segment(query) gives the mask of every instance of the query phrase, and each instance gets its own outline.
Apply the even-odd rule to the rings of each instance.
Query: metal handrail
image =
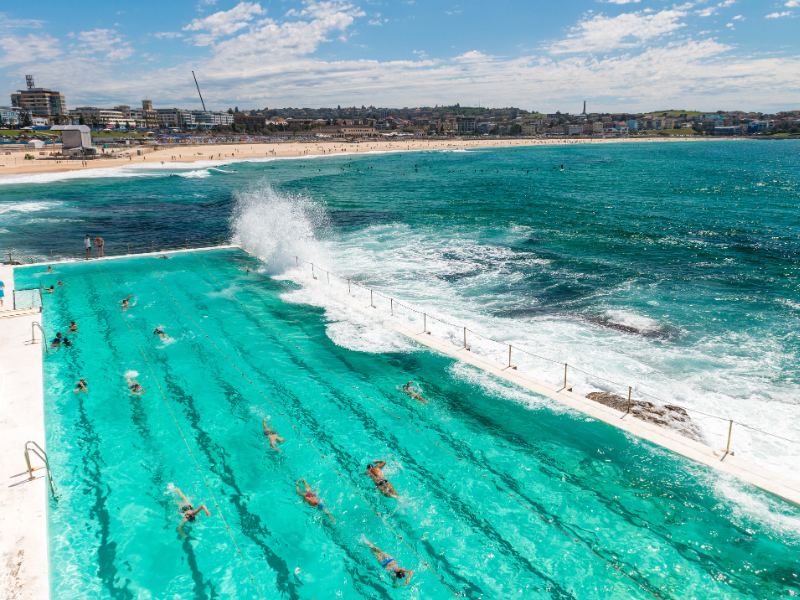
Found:
[[[47,341],[47,337],[45,332],[41,324],[37,321],[32,321],[31,326],[32,336],[30,341],[31,345],[36,343],[35,334],[35,329],[38,328],[41,333],[43,345],[45,349],[45,352],[49,352]]]
[[[43,468],[46,470],[51,495],[56,498],[55,486],[52,478],[51,471],[47,454],[43,448],[35,441],[30,440],[25,443],[24,454],[28,476],[28,481],[34,480],[33,472]],[[31,453],[38,457],[44,463],[44,467],[33,467],[30,458]]]

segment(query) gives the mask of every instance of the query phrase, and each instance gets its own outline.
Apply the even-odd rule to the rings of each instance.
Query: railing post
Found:
[[[731,453],[732,432],[733,426],[733,420],[729,420],[729,424],[727,438],[727,442],[724,457]]]
[[[512,368],[512,347],[509,343],[508,348],[508,368]]]
[[[567,376],[568,364],[566,363],[564,363],[564,382],[563,389],[567,390]]]
[[[299,266],[299,258],[298,256],[294,257],[296,258],[296,266]]]
[[[463,347],[468,350],[467,339],[467,328],[465,327],[463,327]]]
[[[423,333],[427,333],[427,317],[426,313],[423,313]]]
[[[347,279],[348,295],[352,294],[351,293],[351,289],[350,280],[349,278]]]
[[[632,406],[632,387],[628,385],[628,402],[627,409],[626,413],[630,413]]]
[[[373,291],[374,290],[370,289],[370,306],[373,308],[375,308],[373,301]]]
[[[393,300],[394,299],[390,298],[390,315],[393,316]]]
[[[27,469],[29,477],[29,480],[33,479],[33,469],[30,461],[29,452],[27,444],[26,443],[24,453],[26,464]]]
[[[310,263],[311,267],[311,272],[313,280],[314,279],[316,279],[315,270],[315,268],[313,263],[314,262]]]

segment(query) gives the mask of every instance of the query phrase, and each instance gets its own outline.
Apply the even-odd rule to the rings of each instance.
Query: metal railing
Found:
[[[638,389],[636,385],[622,383],[603,377],[562,360],[557,360],[504,341],[497,340],[464,326],[411,306],[357,281],[352,277],[343,277],[306,260],[296,256],[296,267],[309,266],[312,278],[316,283],[338,284],[352,297],[361,297],[365,306],[374,309],[384,308],[388,317],[401,320],[417,328],[418,333],[432,335],[453,344],[456,348],[474,353],[494,363],[503,370],[511,369],[533,374],[538,382],[558,393],[566,390],[586,395],[586,391],[613,395],[614,409],[620,411],[620,418],[632,416],[666,426],[690,438],[720,449],[722,460],[734,454],[732,445],[734,426],[772,439],[797,445],[800,453],[800,441],[760,429],[727,416],[716,415],[679,405]],[[715,439],[713,444],[706,441],[705,436],[695,422],[713,419],[721,429],[713,432]],[[645,415],[645,408],[655,411]],[[377,301],[383,299],[383,306]]]
[[[43,448],[37,442],[28,440],[25,444],[24,455],[28,476],[27,481],[34,481],[34,472],[41,469],[45,469],[46,471],[50,491],[52,496],[56,499],[56,493],[47,455]],[[35,455],[44,463],[43,466],[33,467],[31,463],[31,454]]]
[[[13,292],[13,306],[14,310],[30,310],[38,308],[40,313],[42,309],[41,292],[41,288],[32,288],[28,289],[15,289]]]
[[[89,259],[163,252],[211,247],[230,243],[230,237],[218,237],[212,238],[196,236],[175,240],[158,240],[140,241],[135,243],[121,242],[106,243],[100,256],[97,249],[93,246]],[[85,249],[73,251],[66,251],[48,250],[47,253],[37,254],[26,253],[11,247],[2,252],[3,264],[14,265],[23,265],[35,263],[57,262],[63,260],[87,259]]]
[[[38,327],[41,333],[41,340],[46,353],[49,352],[46,334],[41,324],[37,321],[33,321],[31,324],[31,337],[30,344],[36,344],[35,331]]]

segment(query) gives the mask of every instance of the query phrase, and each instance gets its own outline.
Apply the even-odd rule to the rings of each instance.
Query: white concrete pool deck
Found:
[[[3,482],[0,486],[0,598],[12,600],[36,600],[49,598],[49,569],[47,545],[47,511],[48,487],[44,470],[36,471],[34,481],[24,482],[27,477],[24,456],[25,443],[31,439],[45,448],[42,364],[42,341],[38,334],[39,343],[30,345],[32,322],[41,320],[38,311],[13,311],[13,269],[0,264],[0,280],[4,281],[6,293],[4,307],[0,308],[0,478]],[[32,456],[32,466],[40,466],[42,462]]]

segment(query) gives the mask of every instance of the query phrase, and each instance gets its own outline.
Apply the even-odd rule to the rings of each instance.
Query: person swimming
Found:
[[[69,328],[70,332],[75,333],[78,331],[78,326],[74,320],[70,322]]]
[[[371,478],[380,492],[387,497],[398,498],[398,494],[393,486],[385,477],[381,469],[386,466],[386,462],[381,460],[368,464],[366,470],[367,475]]]
[[[55,337],[51,343],[51,348],[59,348],[62,346],[67,347],[71,347],[72,345],[71,341],[64,336],[61,332],[57,332]]]
[[[128,296],[121,301],[121,306],[123,310],[127,310],[129,307],[130,299],[132,298],[132,294],[129,294]]]
[[[322,501],[316,493],[310,488],[305,479],[296,480],[296,491],[297,495],[301,496],[308,505],[323,512],[335,523],[335,519],[331,513],[327,509]],[[301,482],[304,487],[304,491],[301,491],[300,486]]]
[[[84,393],[88,392],[88,384],[86,380],[82,378],[81,378],[76,385],[75,389],[74,390],[75,393]]]
[[[263,421],[264,434],[268,437],[270,446],[272,449],[278,452],[282,452],[282,450],[276,446],[278,443],[282,443],[286,440],[282,436],[278,435],[267,423],[266,417]]]
[[[197,516],[200,512],[204,512],[208,518],[212,515],[204,503],[199,506],[200,507],[195,508],[188,497],[177,487],[171,484],[168,487],[169,490],[175,492],[179,497],[181,501],[179,505],[183,518],[177,529],[182,536],[185,536],[183,529],[186,523],[196,521]]]
[[[136,379],[136,375],[139,375],[134,370],[125,374],[128,389],[132,395],[141,396],[145,391],[143,387],[139,383]]]
[[[403,391],[410,397],[424,404],[427,404],[427,400],[424,399],[419,393],[415,391],[413,381],[408,381],[403,387]]]
[[[412,578],[414,571],[401,568],[398,564],[395,558],[381,550],[366,538],[364,538],[364,542],[381,565],[385,570],[393,575],[393,584],[397,584],[401,583],[407,586]]]
[[[158,335],[159,336],[161,340],[166,340],[168,336],[164,330],[161,326],[157,326],[153,332],[154,335]]]
[[[56,288],[52,285],[44,289],[50,294],[54,293],[55,289]]]

